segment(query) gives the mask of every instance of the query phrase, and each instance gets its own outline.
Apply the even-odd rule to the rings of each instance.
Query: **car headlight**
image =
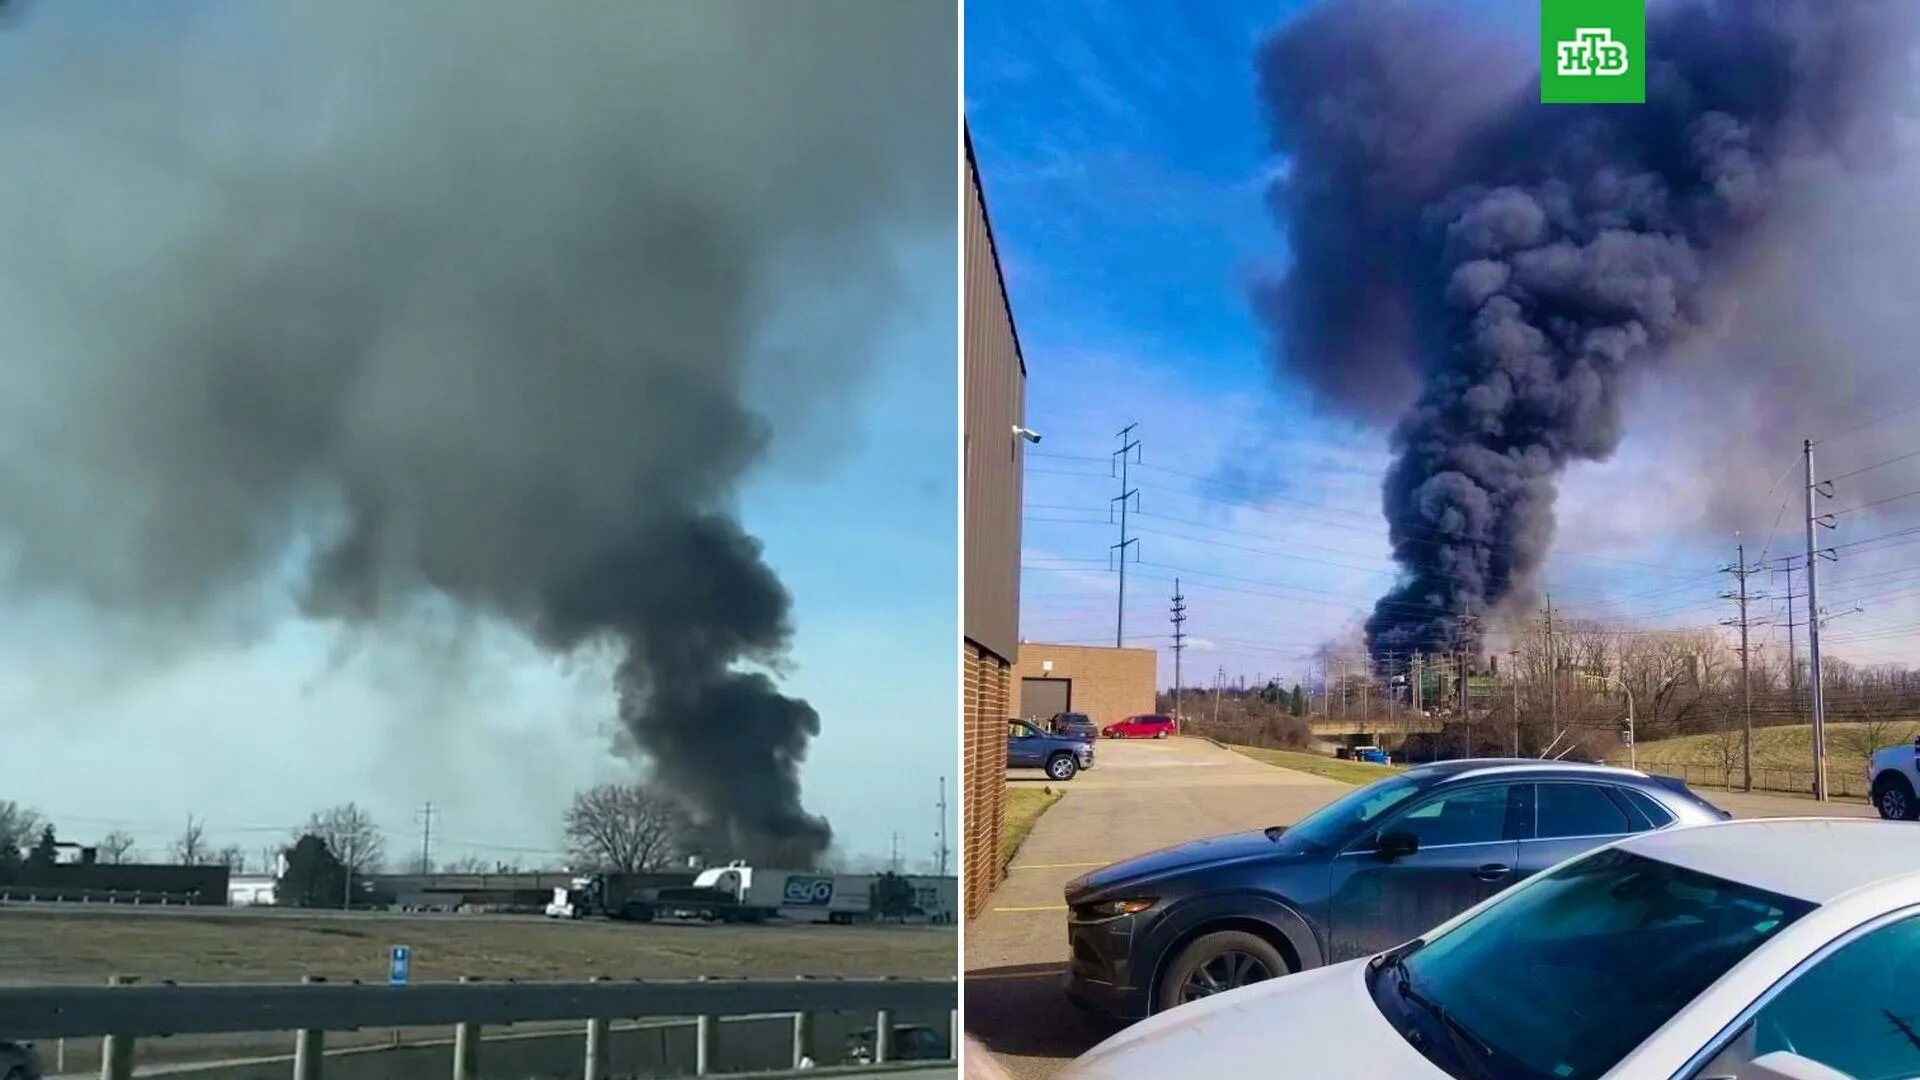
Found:
[[[1157,901],[1151,898],[1130,898],[1079,905],[1078,909],[1084,918],[1095,919],[1105,919],[1134,914],[1149,908]]]

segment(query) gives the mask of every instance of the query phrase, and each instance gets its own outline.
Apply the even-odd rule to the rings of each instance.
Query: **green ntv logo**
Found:
[[[1541,0],[1541,100],[1545,103],[1643,103],[1645,99],[1645,0]]]

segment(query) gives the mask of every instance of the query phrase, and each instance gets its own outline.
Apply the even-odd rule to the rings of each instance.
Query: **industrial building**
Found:
[[[1154,649],[1102,647],[1022,642],[1014,672],[1017,683],[1016,716],[1043,719],[1068,711],[1086,714],[1098,725],[1105,725],[1132,715],[1156,712],[1157,653]]]
[[[963,489],[964,493],[963,708],[963,865],[966,916],[978,915],[1000,876],[1000,831],[1004,817],[1007,718],[1016,714],[1013,668],[1018,659],[1022,466],[1029,433],[1024,429],[1026,369],[1014,325],[969,136],[966,143],[967,195],[965,206],[963,327],[964,347]]]

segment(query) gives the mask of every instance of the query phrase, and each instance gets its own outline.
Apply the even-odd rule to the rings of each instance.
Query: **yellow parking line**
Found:
[[[1076,862],[1074,863],[1040,864],[1018,864],[1010,866],[1008,870],[1051,869],[1101,867],[1109,864],[1105,862]]]
[[[1042,906],[1021,906],[992,908],[996,912],[1031,912],[1054,911],[1065,911],[1069,908],[1065,905],[1044,905]]]

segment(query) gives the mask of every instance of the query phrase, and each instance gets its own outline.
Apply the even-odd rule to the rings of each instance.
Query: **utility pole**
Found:
[[[898,875],[900,867],[900,834],[897,830],[891,833],[890,872]]]
[[[939,778],[939,787],[936,860],[938,876],[947,876],[950,853],[947,834],[948,805],[945,793],[945,775]]]
[[[1221,685],[1225,682],[1224,667],[1217,668],[1214,684],[1213,721],[1217,724]]]
[[[1340,717],[1343,722],[1348,719],[1347,702],[1346,669],[1346,662],[1344,658],[1340,661],[1339,670],[1340,707]]]
[[[1185,636],[1182,625],[1186,620],[1184,596],[1181,592],[1179,578],[1176,577],[1174,593],[1171,604],[1171,621],[1173,625],[1173,649],[1175,657],[1174,714],[1176,725],[1180,723],[1181,685],[1182,681],[1181,662]]]
[[[353,863],[353,838],[350,832],[346,838],[344,847],[345,859],[344,863],[342,909],[347,911],[351,906]]]
[[[1555,734],[1556,743],[1560,734],[1557,694],[1558,666],[1556,645],[1553,630],[1551,596],[1549,591],[1545,596],[1545,628],[1549,690],[1550,724]]]
[[[1745,791],[1752,791],[1752,707],[1750,677],[1748,604],[1751,599],[1764,599],[1760,596],[1750,596],[1747,590],[1747,577],[1760,571],[1761,567],[1751,567],[1744,561],[1744,543],[1737,545],[1738,560],[1736,564],[1722,569],[1736,577],[1738,591],[1722,594],[1722,598],[1736,601],[1738,608],[1738,619],[1722,621],[1722,625],[1737,625],[1740,632],[1740,653],[1743,699],[1743,786]]]
[[[1799,703],[1799,688],[1797,655],[1797,643],[1795,629],[1798,623],[1793,614],[1793,601],[1803,595],[1794,591],[1793,572],[1797,569],[1794,557],[1789,556],[1784,559],[1785,565],[1773,573],[1785,573],[1787,580],[1785,598],[1787,613],[1786,623],[1789,639],[1788,669],[1789,683],[1789,711],[1797,711]]]
[[[1120,480],[1120,493],[1110,501],[1110,522],[1112,518],[1112,504],[1117,502],[1119,509],[1120,541],[1110,548],[1118,557],[1118,584],[1116,614],[1116,648],[1122,647],[1124,638],[1124,606],[1126,575],[1125,569],[1129,547],[1138,543],[1127,535],[1129,505],[1137,501],[1138,489],[1128,487],[1129,452],[1134,456],[1130,459],[1136,463],[1139,459],[1140,440],[1131,438],[1131,433],[1137,425],[1131,423],[1116,433],[1122,444],[1112,455],[1118,468],[1114,475]]]
[[[1513,757],[1520,758],[1520,707],[1518,665],[1518,652],[1510,653],[1511,662],[1510,669],[1510,677],[1512,692],[1513,726]]]
[[[1829,797],[1826,778],[1826,757],[1823,695],[1819,638],[1819,609],[1817,591],[1817,561],[1821,554],[1815,547],[1815,525],[1820,524],[1833,528],[1832,518],[1816,519],[1814,497],[1816,493],[1831,499],[1831,493],[1815,482],[1811,449],[1812,440],[1803,440],[1805,473],[1806,595],[1806,604],[1810,660],[1809,688],[1813,738],[1814,770],[1814,795],[1817,801],[1827,801]]]
[[[431,801],[427,801],[417,816],[423,827],[423,837],[420,873],[426,875],[432,873],[432,864],[430,854],[433,816],[435,811]]]

